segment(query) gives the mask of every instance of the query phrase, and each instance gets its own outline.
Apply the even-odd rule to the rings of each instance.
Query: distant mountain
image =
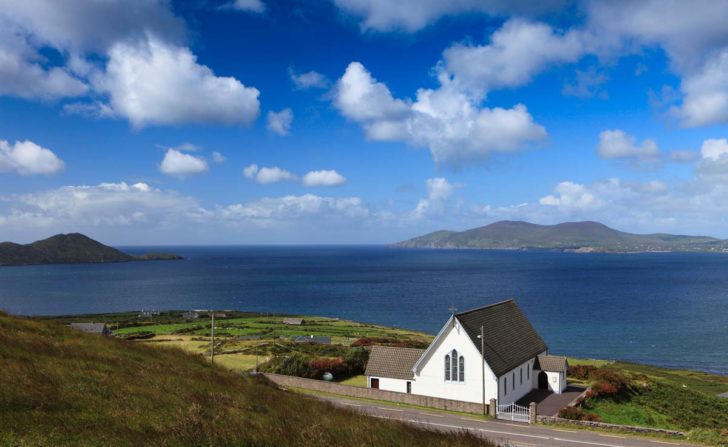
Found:
[[[728,240],[722,240],[710,237],[661,234],[651,234],[641,235],[619,231],[597,222],[568,222],[555,225],[539,225],[521,221],[500,221],[489,225],[460,232],[450,231],[439,231],[394,244],[399,247],[418,248],[459,248],[482,249],[543,249],[585,252],[661,252],[665,251],[688,252],[728,252]]]
[[[121,262],[144,260],[168,260],[181,259],[181,257],[171,254],[150,254],[139,257],[133,256],[108,246],[102,244],[82,234],[74,233],[70,234],[60,234],[49,238],[24,245],[8,242],[0,243],[0,266],[9,266],[43,264],[67,264]]]

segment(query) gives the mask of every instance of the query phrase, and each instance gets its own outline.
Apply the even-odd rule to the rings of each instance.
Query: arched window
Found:
[[[508,394],[507,393],[507,385],[508,385],[507,381],[507,377],[504,377],[504,395]]]
[[[464,365],[464,358],[465,357],[461,356],[459,358],[459,380],[460,382],[464,382],[465,378]]]
[[[457,365],[458,354],[456,350],[453,350],[451,354],[452,362],[452,370],[451,377],[452,381],[458,381],[458,363]]]
[[[512,389],[515,390],[515,372],[513,372],[512,375]]]
[[[450,380],[450,355],[446,355],[445,358],[445,380],[448,381]]]
[[[527,380],[530,380],[530,371],[532,367],[530,361],[527,366]]]

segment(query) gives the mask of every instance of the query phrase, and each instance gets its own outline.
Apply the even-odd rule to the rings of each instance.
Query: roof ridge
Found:
[[[498,302],[486,305],[471,309],[455,314],[455,316],[460,316],[473,312],[493,307],[511,302],[515,302],[515,298],[511,298]]]

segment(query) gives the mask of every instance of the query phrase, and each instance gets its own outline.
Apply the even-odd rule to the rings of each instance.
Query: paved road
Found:
[[[573,430],[493,420],[483,420],[462,415],[400,407],[397,406],[329,396],[314,396],[328,401],[337,406],[349,408],[376,417],[403,421],[426,428],[443,431],[466,430],[500,444],[516,447],[533,447],[537,446],[554,447],[580,447],[587,446],[610,447],[641,447],[694,446],[694,445],[680,442],[627,436],[620,434],[611,434],[582,430]]]

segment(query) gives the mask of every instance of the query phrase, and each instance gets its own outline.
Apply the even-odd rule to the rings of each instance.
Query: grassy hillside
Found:
[[[615,373],[616,381],[621,383],[609,392],[587,399],[583,410],[596,415],[602,422],[682,430],[687,432],[689,440],[706,442],[712,445],[728,445],[728,399],[716,396],[728,390],[728,376],[719,376],[695,371],[675,370],[625,362],[589,361],[569,359],[570,371],[569,382],[587,385],[594,385],[600,381],[600,371],[611,371]]]
[[[539,225],[518,221],[500,221],[489,225],[460,232],[440,231],[397,243],[396,246],[412,248],[469,248],[492,249],[544,249],[610,252],[675,251],[698,252],[728,252],[728,242],[710,237],[661,234],[648,234],[644,235],[628,233],[616,230],[597,222],[568,222],[555,225]]]
[[[400,424],[366,417],[339,409],[305,396],[280,391],[262,378],[237,375],[225,369],[214,369],[201,357],[188,355],[177,349],[161,349],[116,339],[109,339],[78,333],[54,322],[15,318],[0,313],[0,445],[39,446],[78,445],[153,445],[157,446],[202,445],[308,446],[313,445],[409,445],[436,446],[463,445],[489,445],[469,435],[446,435],[428,432]]]
[[[88,263],[123,262],[139,260],[167,260],[180,259],[179,256],[169,254],[155,253],[138,257],[132,256],[94,240],[82,234],[76,233],[69,234],[59,234],[43,240],[24,245],[7,242],[0,243],[0,266],[11,266],[45,264],[65,264]]]

